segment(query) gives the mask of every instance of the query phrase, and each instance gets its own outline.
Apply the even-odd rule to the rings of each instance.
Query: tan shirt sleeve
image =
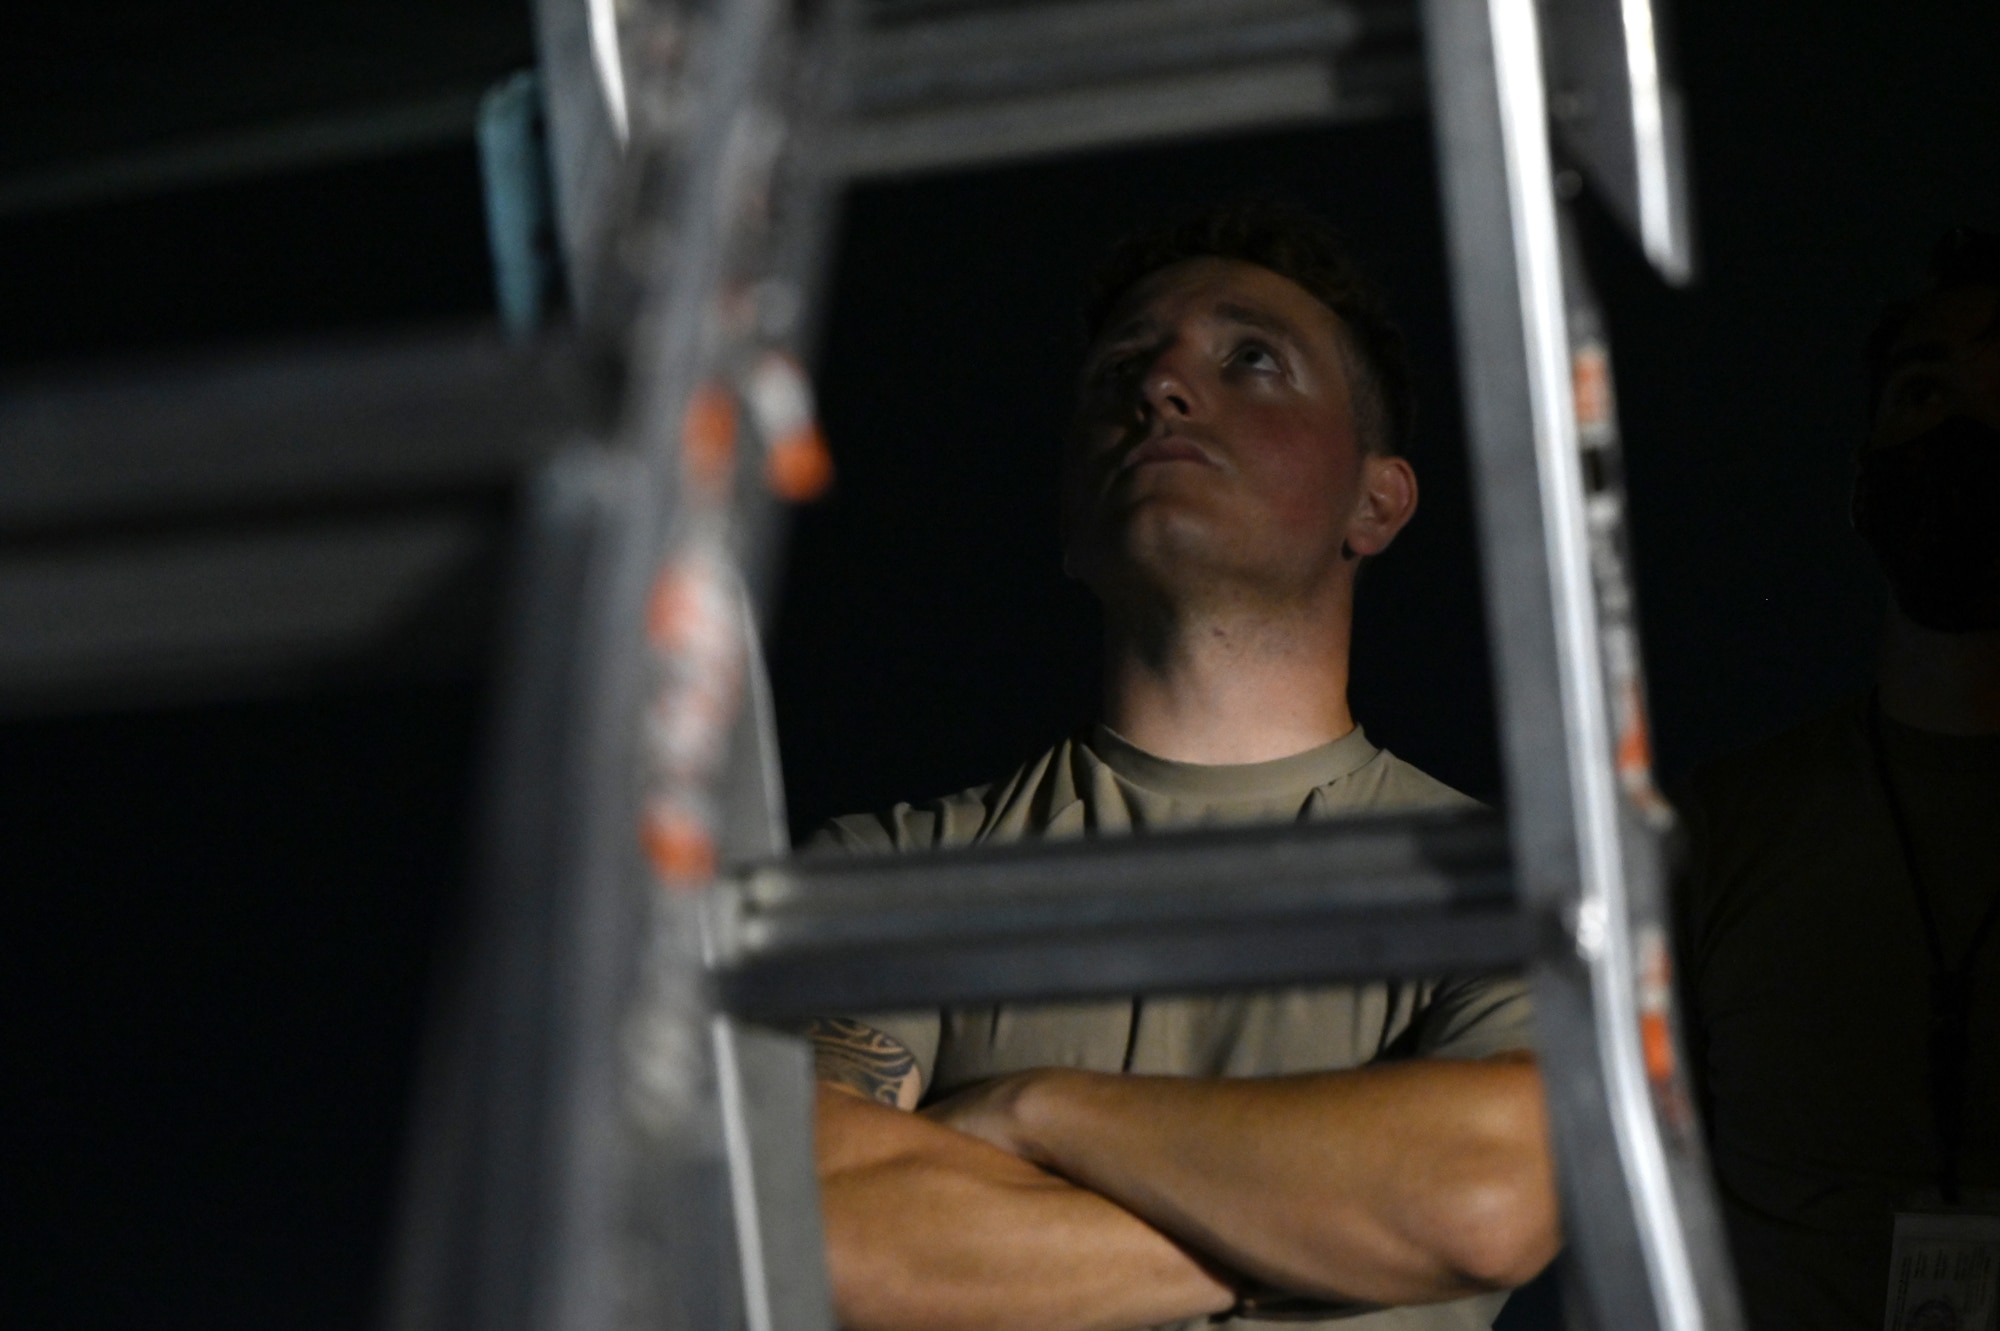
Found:
[[[895,1039],[913,1055],[919,1068],[922,1089],[928,1090],[932,1083],[942,1032],[942,1012],[938,1008],[891,1012],[830,1014],[859,1022]],[[897,848],[894,834],[876,818],[861,816],[833,820],[811,836],[798,850],[800,855],[827,856],[891,853]]]
[[[901,1044],[913,1055],[920,1071],[920,1087],[927,1092],[932,1084],[942,1032],[942,1014],[937,1008],[898,1012],[849,1014],[849,1018],[891,1037]]]
[[[1415,1023],[1413,1052],[1418,1056],[1475,1059],[1510,1051],[1534,1049],[1532,1004],[1526,979],[1511,975],[1479,975],[1444,981],[1437,986]]]

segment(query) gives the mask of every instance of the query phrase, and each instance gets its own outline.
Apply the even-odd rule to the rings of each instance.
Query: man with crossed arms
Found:
[[[1541,1084],[1529,1047],[1527,999],[1518,980],[1476,977],[1100,1002],[997,1006],[816,1021],[818,1154],[830,1268],[840,1323],[851,1331],[1100,1331],[1231,1322],[1290,1299],[1323,1305],[1305,1318],[1362,1331],[1488,1327],[1509,1289],[1541,1271],[1560,1244]],[[1360,564],[1387,548],[1417,506],[1416,475],[1399,452],[1412,410],[1402,345],[1322,224],[1285,210],[1245,205],[1126,242],[1108,264],[1089,313],[1091,344],[1062,482],[1065,568],[1098,595],[1107,616],[1104,720],[990,787],[830,825],[818,848],[870,853],[1467,805],[1472,801],[1367,742],[1345,698],[1354,589]]]

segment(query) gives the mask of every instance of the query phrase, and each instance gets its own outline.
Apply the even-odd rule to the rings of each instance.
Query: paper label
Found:
[[[1885,1331],[1997,1331],[1995,1313],[2000,1304],[2000,1214],[1902,1212],[1896,1216],[1890,1268]]]

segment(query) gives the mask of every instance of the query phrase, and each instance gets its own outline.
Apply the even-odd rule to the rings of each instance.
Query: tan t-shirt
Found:
[[[975,1081],[1032,1067],[1059,1066],[1160,1075],[1251,1076],[1348,1069],[1380,1059],[1422,1055],[1468,1059],[1531,1046],[1525,984],[1512,978],[1476,977],[1446,981],[1412,979],[1195,997],[1160,996],[1055,1004],[1006,1004],[860,1017],[908,1046],[921,1066],[926,1099],[937,1099]],[[1101,726],[1052,749],[1005,781],[925,804],[836,820],[814,839],[813,848],[882,853],[1231,824],[1313,820],[1365,812],[1476,807],[1474,801],[1371,744],[1359,729],[1331,744],[1275,762],[1236,766],[1204,766],[1160,760]],[[1497,1294],[1440,1305],[1396,1309],[1320,1324],[1357,1331],[1464,1331],[1488,1327],[1506,1296]]]
[[[1707,769],[1684,805],[1690,837],[1689,865],[1675,902],[1690,1051],[1705,1105],[1714,1166],[1750,1325],[1758,1331],[1879,1331],[1884,1317],[1894,1213],[1936,1180],[1937,1153],[1928,1089],[1929,958],[1910,882],[1865,735],[1866,700],[1859,700]],[[1919,731],[1885,721],[1885,747],[1952,963],[1960,961],[1979,916],[2000,886],[2000,737],[1951,737]],[[1975,967],[1963,1182],[2000,1200],[2000,938],[1994,938]]]

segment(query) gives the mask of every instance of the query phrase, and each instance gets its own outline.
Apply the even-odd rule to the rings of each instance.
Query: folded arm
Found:
[[[818,1162],[829,1266],[840,1325],[850,1331],[1125,1331],[1226,1309],[1235,1297],[1225,1280],[1174,1240],[1107,1199],[976,1138],[907,1112],[920,1090],[914,1060],[891,1039],[854,1022],[826,1022],[814,1030],[821,1080],[817,1106]]]
[[[1471,1061],[1420,1059],[1339,1072],[1284,1077],[1213,1079],[1113,1075],[1045,1068],[989,1082],[925,1112],[1108,1198],[1231,1269],[1295,1293],[1383,1304],[1429,1303],[1522,1284],[1548,1263],[1560,1241],[1539,1074],[1526,1054]]]

